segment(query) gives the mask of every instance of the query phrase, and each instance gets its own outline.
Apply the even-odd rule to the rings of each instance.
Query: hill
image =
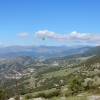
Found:
[[[69,61],[66,61],[67,65],[66,64],[62,65],[61,64],[54,61],[56,63],[49,62],[49,64],[46,63],[46,64],[42,62],[41,64],[41,62],[37,64],[32,65],[32,64],[27,67],[27,69],[30,68],[35,68],[39,70],[37,71],[36,71],[30,74],[25,76],[25,77],[18,79],[17,81],[19,85],[18,86],[20,90],[20,94],[23,94],[33,92],[45,90],[48,90],[54,88],[59,88],[68,84],[67,82],[70,77],[78,75],[76,76],[82,76],[84,80],[85,84],[89,78],[90,79],[96,84],[99,84],[100,74],[99,75],[100,71],[100,56],[94,56],[90,58],[87,58],[83,61],[82,59],[84,58],[80,58],[74,59],[79,62],[77,63],[78,62],[74,63],[76,62],[69,63]],[[9,94],[9,90],[12,89],[13,93],[15,91],[13,91],[15,87],[14,86],[15,82],[14,84],[14,79],[10,80],[8,85],[8,81],[4,83],[3,87],[8,94]],[[24,72],[26,69],[24,71],[24,68],[23,67]],[[80,61],[78,60],[81,59]],[[10,93],[11,95],[11,92]]]
[[[100,55],[100,46],[95,46],[97,47],[92,48],[81,54],[81,56],[89,56],[96,55]]]
[[[21,68],[30,64],[34,64],[37,63],[38,58],[37,60],[37,58],[33,58],[28,56],[21,56],[19,57],[8,59],[9,60],[0,61],[0,73],[4,72],[2,71],[8,72],[6,71],[11,71],[9,70],[13,68],[13,67],[18,70],[19,70],[23,69]]]
[[[27,74],[22,78],[23,77],[19,77],[17,81],[18,81],[18,86],[20,90],[20,94],[24,94],[33,92],[47,90],[55,88],[60,88],[63,86],[68,85],[68,79],[73,76],[79,76],[83,77],[84,81],[84,84],[87,84],[88,80],[91,80],[93,84],[95,84],[99,85],[100,75],[100,55],[99,57],[97,50],[98,52],[99,47],[95,47],[95,48],[90,49],[91,52],[88,57],[88,55],[83,55],[88,53],[85,52],[81,54],[77,54],[68,56],[53,58],[42,60],[39,59],[26,56],[24,57],[19,57],[7,60],[3,62],[3,64],[6,63],[3,66],[7,66],[4,68],[10,67],[6,70],[8,71],[11,67],[13,65],[8,66],[10,61],[11,63],[16,65],[16,70],[17,70],[25,74]],[[13,72],[12,73],[10,69],[9,73],[5,73],[5,72],[0,75],[1,77],[1,85],[3,85],[3,87],[8,94],[13,95],[14,91],[14,84]],[[12,91],[12,93],[8,91],[11,89]],[[2,69],[2,62],[1,63],[1,71]],[[95,52],[95,56],[94,54],[93,52]],[[8,83],[9,81],[9,85]],[[92,54],[94,55],[91,55]]]
[[[46,59],[48,60],[46,61],[51,60],[57,59],[55,60],[63,59],[61,60],[68,59],[77,58],[84,57],[88,57],[86,58],[91,57],[96,55],[100,55],[100,46],[96,46],[96,47],[91,48],[88,50],[82,53],[69,55],[67,56],[59,57],[50,59]]]

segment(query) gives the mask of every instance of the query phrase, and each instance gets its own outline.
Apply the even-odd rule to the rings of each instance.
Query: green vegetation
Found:
[[[0,100],[5,100],[3,99],[7,100],[9,98],[8,94],[4,93],[6,92],[0,89]]]
[[[69,91],[70,89],[72,91],[72,95],[75,94],[79,93],[84,91],[84,88],[82,84],[83,84],[83,81],[81,77],[75,76],[77,77],[72,77],[70,78],[68,83],[69,85]]]
[[[81,56],[85,56],[83,57],[87,56],[100,55],[100,46],[96,46],[96,47],[89,50],[81,54]]]
[[[35,95],[29,94],[25,95],[25,100],[31,99],[32,98],[36,98],[40,97],[48,99],[59,96],[60,94],[60,90],[54,90],[54,91],[46,93],[42,92],[39,93]]]
[[[77,70],[81,69],[79,67],[77,68],[69,68],[61,70],[48,73],[44,74],[43,73],[43,78],[51,78],[53,76],[54,77],[61,76],[65,76],[76,71]]]
[[[21,57],[16,60],[10,61],[14,64],[16,64],[16,68],[17,70],[25,73],[27,75],[17,80],[19,91],[20,95],[23,95],[24,96],[26,100],[32,98],[38,97],[42,97],[50,100],[50,99],[52,100],[61,99],[59,98],[64,97],[68,100],[77,100],[81,99],[82,100],[86,100],[87,96],[83,96],[79,97],[75,95],[77,95],[80,93],[85,93],[83,92],[89,91],[90,93],[94,93],[94,91],[98,91],[98,93],[100,93],[98,87],[100,87],[100,58],[99,54],[98,56],[81,57],[81,53],[79,57],[79,55],[74,55],[67,57],[61,57],[49,59],[44,60],[46,61],[42,61],[35,59],[33,59],[29,57]],[[6,92],[5,94],[2,90],[1,95],[3,97],[7,96],[5,95],[6,93],[10,95],[8,96],[14,96],[15,94],[15,80],[13,79],[8,79],[5,77],[3,76],[7,76],[9,72],[10,73],[9,76],[10,78],[12,74],[13,76],[13,72],[11,72],[11,70],[7,72],[6,75],[2,74],[2,76],[0,76],[1,81],[4,80],[2,86],[2,87]],[[63,90],[62,87],[64,87],[68,89],[69,90]],[[10,67],[11,63],[9,62],[8,67]],[[2,65],[1,68],[5,66],[4,64],[0,64]],[[32,68],[35,71],[31,72]],[[17,62],[14,62],[15,61]],[[51,91],[52,90],[54,91]],[[50,92],[47,92],[48,91]]]

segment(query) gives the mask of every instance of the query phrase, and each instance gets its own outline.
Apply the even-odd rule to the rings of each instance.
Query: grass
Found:
[[[69,74],[74,72],[75,71],[79,70],[81,68],[69,68],[65,69],[57,71],[51,72],[45,74],[44,73],[42,77],[44,78],[41,80],[40,81],[38,84],[38,86],[40,86],[40,82],[41,82],[47,78],[51,78],[52,76],[56,77],[57,76],[65,76]],[[31,77],[32,78],[30,78],[26,81],[32,82],[29,84],[31,85],[27,87],[34,87],[35,79]]]
[[[48,73],[44,74],[43,73],[43,78],[51,78],[52,76],[56,76],[54,77],[59,76],[65,76],[69,74],[74,72],[75,71],[79,70],[81,68],[69,68],[67,69],[61,70]]]
[[[87,96],[79,96],[81,97],[77,96],[68,96],[70,97],[65,97],[65,99],[63,100],[87,100]],[[62,100],[61,97],[55,97],[50,99],[48,100]]]
[[[83,95],[81,96],[76,96],[78,95],[74,96],[70,96],[64,98],[66,99],[63,100],[87,100],[87,97],[91,95],[87,92],[85,92],[81,94]],[[61,97],[54,97],[50,99],[47,100],[62,100]],[[98,100],[99,100],[99,99],[98,98]]]
[[[47,65],[49,64],[37,63],[34,65],[38,67],[39,66]]]
[[[92,94],[88,92],[81,93],[82,96],[76,96],[78,95],[65,97],[65,99],[61,99],[63,98],[61,96],[50,98],[52,99],[42,99],[45,100],[88,100],[88,97],[92,95]],[[51,89],[50,91],[48,90],[38,92],[30,93],[29,94],[35,95],[42,92],[43,93],[44,92],[45,93],[49,92],[48,93],[51,91],[55,91],[53,90],[55,89]],[[20,96],[24,98],[25,95],[22,95],[24,96]],[[100,100],[100,98],[99,98],[95,100]]]

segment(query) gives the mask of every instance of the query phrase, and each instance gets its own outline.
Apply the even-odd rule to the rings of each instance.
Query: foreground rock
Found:
[[[100,96],[92,95],[93,96],[89,96],[88,99],[89,100],[98,100],[96,99],[100,98]]]

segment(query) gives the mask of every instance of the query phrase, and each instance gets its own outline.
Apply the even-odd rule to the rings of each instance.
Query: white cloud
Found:
[[[65,35],[65,38],[69,40],[69,41],[82,42],[86,42],[90,40],[88,39],[92,38],[89,36],[92,36],[88,33],[78,33],[75,31],[74,31],[70,33]]]
[[[30,35],[26,32],[22,33],[18,33],[17,36],[20,36],[25,37]]]
[[[96,42],[100,42],[100,34],[86,33],[78,33],[75,31],[72,32],[68,34],[57,34],[51,31],[45,30],[41,31],[39,31],[34,34],[33,37],[36,38],[40,38],[45,37],[57,39],[60,41],[71,41],[76,42],[89,43]]]
[[[80,43],[86,44],[89,43],[95,43],[99,44],[100,42],[100,34],[88,33],[79,33],[75,31],[72,32],[67,34],[58,34],[51,31],[45,30],[41,30],[32,35],[33,38],[41,38],[46,37],[56,39],[60,41],[66,41]],[[30,35],[26,32],[24,33],[18,33],[17,36],[28,36]]]
[[[46,30],[42,30],[44,31],[39,31],[34,34],[33,37],[36,38],[48,37],[51,38],[61,38],[59,37],[63,35],[58,34],[55,34],[54,32]]]

